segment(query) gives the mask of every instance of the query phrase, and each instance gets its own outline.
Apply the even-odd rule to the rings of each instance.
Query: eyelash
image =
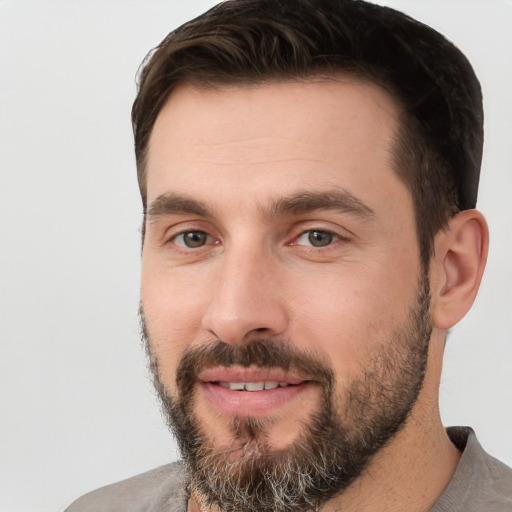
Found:
[[[203,230],[196,230],[190,229],[192,230],[186,230],[176,234],[171,237],[170,241],[182,250],[190,250],[199,249],[203,247],[208,244],[208,239],[213,239],[213,237],[207,232]],[[185,242],[185,235],[205,235],[205,242],[200,245],[195,247],[187,246]],[[182,243],[178,243],[177,240],[182,236]],[[215,242],[216,245],[219,242]]]
[[[313,228],[301,231],[289,245],[293,246],[308,247],[312,249],[325,249],[340,241],[347,239],[330,230]],[[215,240],[207,231],[190,229],[178,233],[171,237],[170,241],[181,250],[186,251],[192,251],[199,250],[209,245],[217,245],[221,242]],[[192,245],[187,245],[184,238],[188,235],[204,237],[202,244],[201,239],[197,240],[200,244],[196,246],[193,245],[194,239],[190,238]],[[312,238],[316,234],[321,236],[317,241],[320,243],[316,246]],[[307,235],[309,243],[301,243],[301,239]],[[325,245],[321,244],[326,239]],[[177,241],[181,238],[181,242]],[[214,240],[213,244],[210,242]]]
[[[317,228],[312,228],[310,229],[304,230],[295,238],[293,243],[289,245],[294,245],[308,247],[315,249],[327,248],[339,241],[345,240],[347,239],[338,234],[330,230]],[[321,243],[318,245],[314,245],[312,238],[315,234],[320,234],[327,239],[327,243],[325,245],[321,245],[323,239],[317,240]],[[309,244],[304,244],[300,243],[300,240],[307,236]]]

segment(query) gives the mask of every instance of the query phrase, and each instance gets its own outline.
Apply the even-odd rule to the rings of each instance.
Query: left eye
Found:
[[[174,237],[173,242],[177,245],[181,247],[190,248],[198,248],[203,246],[209,242],[210,236],[206,232],[200,231],[189,231],[178,234]]]
[[[318,230],[309,230],[300,235],[297,240],[297,245],[309,245],[315,247],[325,247],[338,240],[340,238],[333,233],[328,231]]]

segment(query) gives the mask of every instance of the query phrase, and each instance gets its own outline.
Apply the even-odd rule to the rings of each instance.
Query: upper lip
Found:
[[[199,380],[203,382],[230,382],[234,383],[261,382],[270,382],[285,383],[293,385],[300,384],[308,380],[295,374],[279,368],[259,368],[234,366],[232,367],[217,367],[211,368],[201,371],[198,375]]]

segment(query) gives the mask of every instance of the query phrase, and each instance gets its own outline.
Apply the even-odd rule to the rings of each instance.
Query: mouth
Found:
[[[315,384],[314,382],[278,369],[238,368],[220,367],[203,371],[199,375],[199,392],[209,406],[218,413],[230,417],[262,417],[284,412],[287,406],[301,395],[311,389]]]
[[[270,390],[275,389],[279,387],[285,387],[297,385],[285,382],[267,381],[260,381],[258,382],[219,382],[213,383],[230,390],[237,391],[247,391],[254,392],[266,390]]]

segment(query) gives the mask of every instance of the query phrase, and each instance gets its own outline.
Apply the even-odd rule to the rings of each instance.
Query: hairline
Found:
[[[362,84],[372,85],[379,88],[388,95],[396,109],[395,118],[396,123],[395,130],[388,149],[392,169],[400,180],[406,185],[414,202],[415,198],[411,187],[406,178],[408,172],[413,174],[415,170],[400,169],[400,163],[395,155],[396,147],[403,136],[411,117],[407,112],[399,96],[391,87],[375,77],[361,71],[353,70],[336,69],[323,72],[311,72],[303,76],[295,75],[270,76],[252,80],[246,77],[242,78],[226,76],[220,76],[212,80],[204,80],[196,76],[186,77],[174,83],[163,97],[160,107],[152,124],[145,147],[136,163],[140,189],[145,214],[147,210],[147,198],[148,154],[151,143],[151,139],[154,127],[158,118],[173,94],[182,87],[191,86],[197,91],[219,90],[223,88],[254,88],[273,84],[304,83],[341,82],[343,78],[350,78]]]

